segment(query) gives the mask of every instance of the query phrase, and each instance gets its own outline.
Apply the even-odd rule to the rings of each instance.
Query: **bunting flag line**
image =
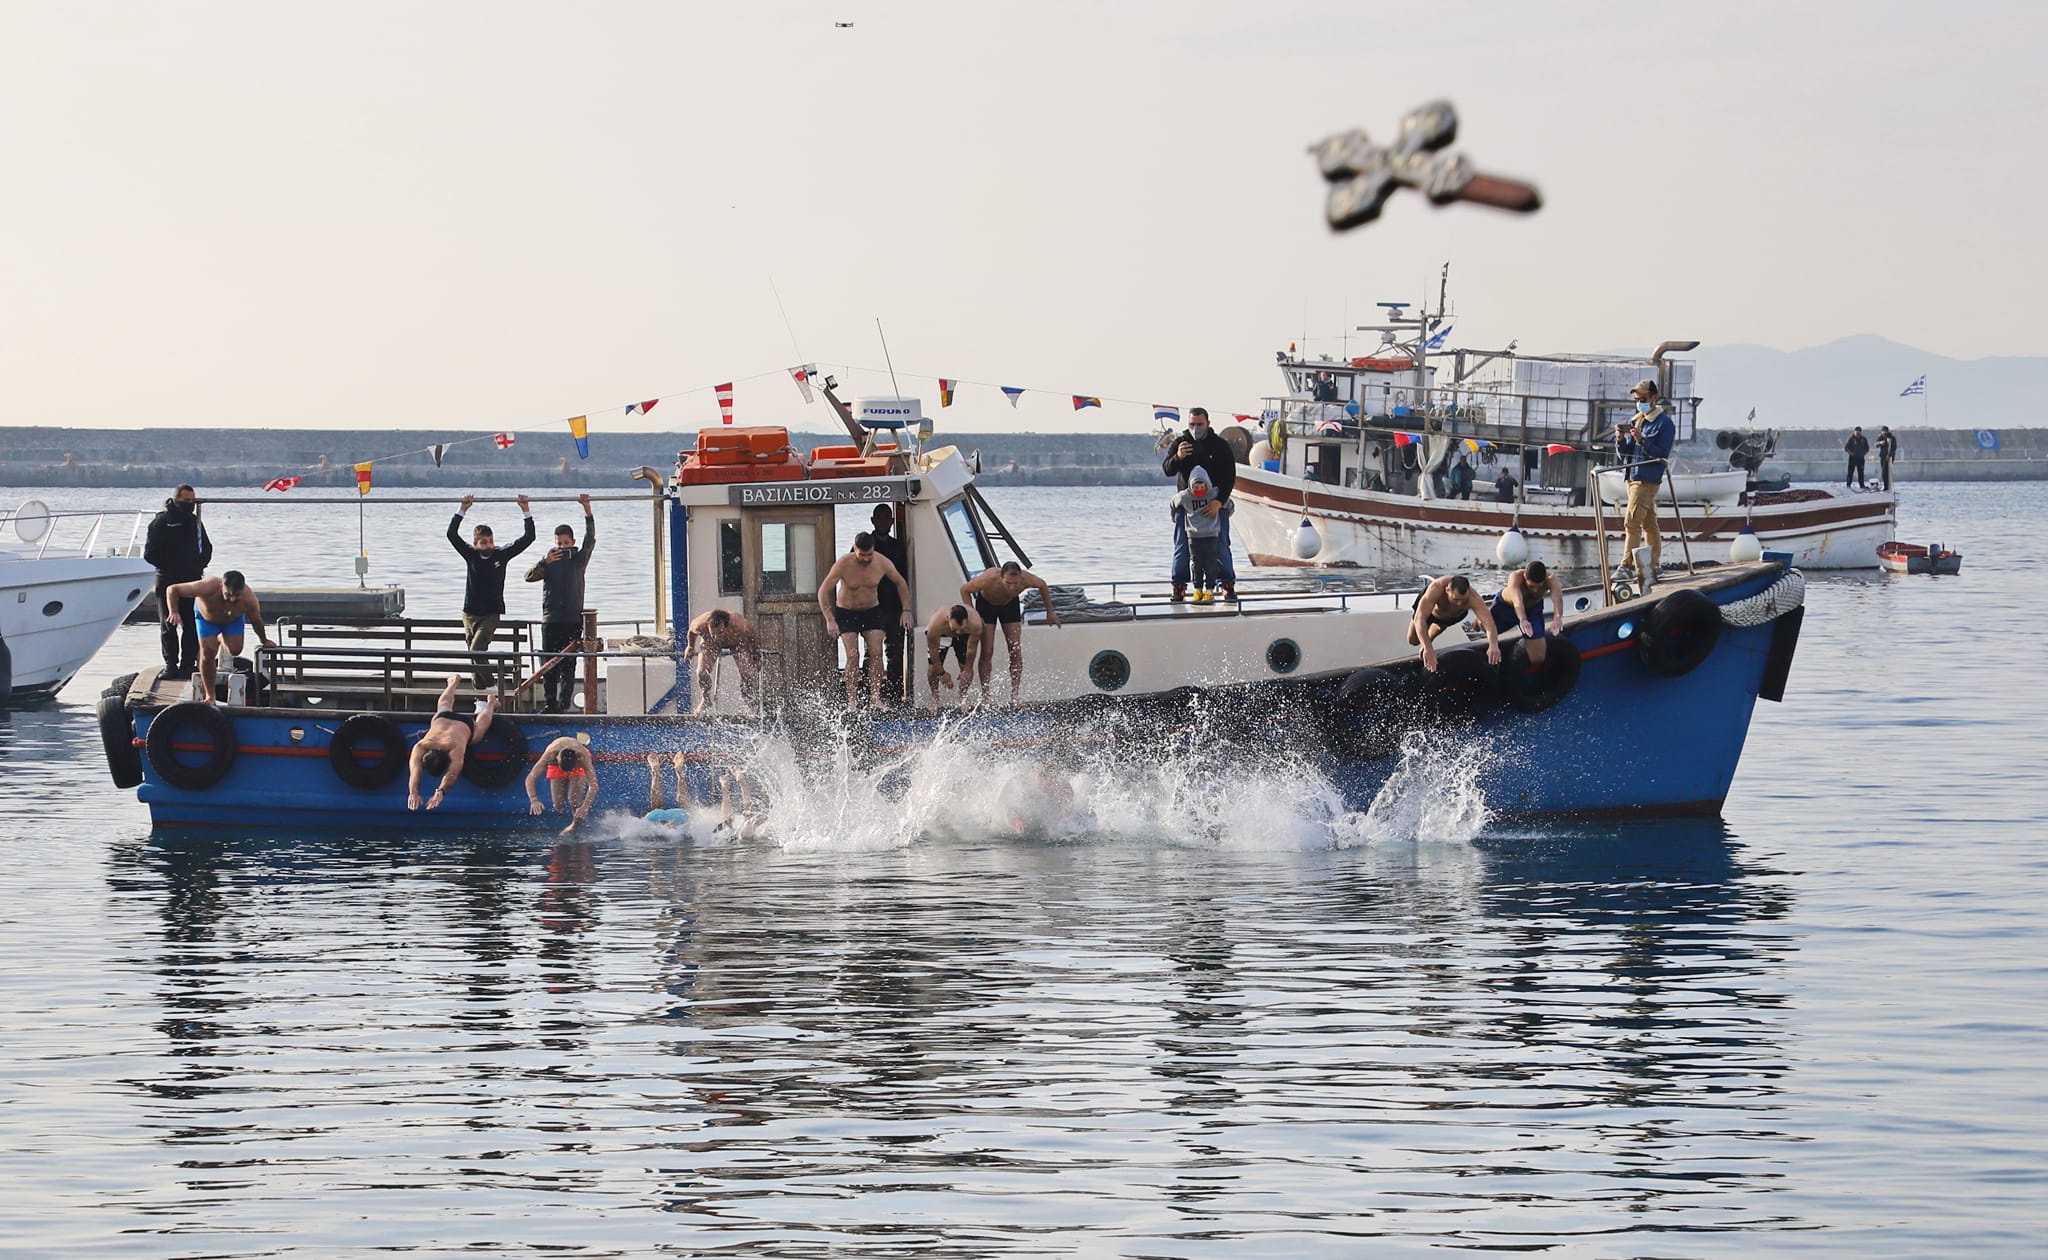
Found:
[[[814,400],[811,382],[812,372],[811,365],[802,365],[789,368],[789,373],[802,394],[805,403],[810,405]]]
[[[1576,449],[1568,444],[1550,444],[1545,447],[1545,453],[1553,456],[1572,452]]]
[[[1101,403],[1098,397],[1074,395],[1072,399],[1073,407],[1076,411],[1089,407],[1100,408]]]
[[[514,445],[516,439],[511,433],[501,432],[494,435],[493,440],[496,446],[501,450],[509,448]]]
[[[1258,418],[1247,414],[1235,413],[1232,418],[1242,424],[1251,425],[1258,423]]]
[[[266,483],[263,488],[266,492],[271,491],[286,492],[303,481],[301,476],[288,476],[275,478]]]
[[[939,378],[938,383],[941,407],[951,407],[957,380],[948,378]]]
[[[1411,445],[1419,443],[1421,439],[1419,434],[1398,431],[1393,434],[1394,445],[1398,447]]]
[[[1475,453],[1492,448],[1493,444],[1489,441],[1466,438],[1463,443],[1469,451]]]
[[[442,443],[430,445],[428,449],[435,465],[438,469],[443,466],[443,459],[448,444]]]
[[[1179,424],[1181,417],[1181,413],[1178,406],[1159,404],[1154,404],[1155,421],[1166,421],[1172,424]]]
[[[637,412],[644,415],[652,410],[660,400],[655,398],[638,403],[626,405],[625,414],[629,416]]]
[[[1017,405],[1019,397],[1025,392],[1022,388],[1002,386],[1001,390],[1014,410]]]
[[[567,423],[578,452],[579,459],[588,459],[589,452],[587,416],[577,416],[568,419]]]
[[[722,423],[730,426],[733,422],[733,384],[729,382],[716,386],[716,392],[721,414]]]
[[[366,496],[371,491],[373,462],[364,462],[353,464],[356,477],[359,497]]]

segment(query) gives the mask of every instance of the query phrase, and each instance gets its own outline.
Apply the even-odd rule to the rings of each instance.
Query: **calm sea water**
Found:
[[[2039,709],[2048,485],[1908,487],[1904,531],[1966,552],[1962,578],[1818,577],[1787,704],[1761,705],[1725,821],[1545,829],[1489,823],[1447,758],[1366,818],[1332,816],[1317,786],[1259,766],[1165,765],[1146,782],[1082,782],[1093,821],[1054,840],[1022,841],[988,825],[1015,766],[970,750],[933,755],[907,816],[848,808],[777,843],[676,841],[617,819],[584,843],[501,837],[152,835],[144,809],[108,784],[89,707],[104,680],[155,659],[154,631],[126,628],[56,705],[0,718],[0,962],[0,1251],[8,1255],[274,1257],[358,1254],[1295,1256],[1506,1250],[1577,1256],[2041,1254],[2048,1192],[2047,729]],[[1015,489],[990,494],[1051,578],[1151,577],[1165,562],[1164,493]],[[209,513],[224,566],[274,585],[352,581],[354,511],[221,507]],[[440,536],[448,509],[376,500],[370,514],[373,579],[404,582],[414,616],[453,614],[461,570]],[[605,504],[592,597],[615,616],[642,615],[648,510]]]

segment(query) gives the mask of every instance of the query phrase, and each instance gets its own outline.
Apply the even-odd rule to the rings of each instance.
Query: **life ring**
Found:
[[[1346,757],[1359,760],[1372,760],[1389,756],[1397,749],[1403,729],[1401,690],[1392,672],[1376,667],[1364,667],[1347,674],[1327,709],[1327,738],[1332,747]]]
[[[335,775],[349,786],[361,789],[376,789],[386,787],[398,778],[407,765],[407,746],[403,733],[394,721],[374,714],[363,713],[350,716],[338,726],[329,742],[328,758]],[[375,747],[375,759],[365,763],[358,755],[365,744]]]
[[[1266,432],[1266,441],[1277,457],[1284,451],[1286,440],[1286,431],[1283,419],[1277,416],[1269,422]]]
[[[1461,725],[1485,716],[1502,702],[1500,674],[1478,647],[1456,647],[1438,653],[1438,667],[1434,672],[1418,668],[1412,684],[1412,704],[1421,723],[1440,725]]]
[[[516,722],[501,716],[494,718],[483,739],[470,747],[465,757],[462,776],[477,787],[488,789],[500,788],[518,781],[527,771],[528,740]],[[502,738],[503,751],[494,751],[488,758],[480,756],[487,744]]]
[[[159,778],[172,786],[189,790],[207,789],[223,779],[236,760],[238,743],[233,723],[218,707],[200,702],[182,702],[166,708],[151,721],[146,741],[149,764]],[[195,766],[179,760],[179,736],[196,727],[205,737],[206,762]],[[188,742],[187,752],[194,746]]]
[[[1502,689],[1507,703],[1522,713],[1538,713],[1553,707],[1566,698],[1574,688],[1581,672],[1582,660],[1579,650],[1571,640],[1563,637],[1546,638],[1546,655],[1541,665],[1530,663],[1528,639],[1515,640],[1509,660],[1505,663]]]
[[[1702,592],[1688,586],[1661,597],[1643,618],[1636,640],[1637,657],[1649,670],[1665,677],[1678,677],[1690,672],[1707,659],[1717,644],[1722,625],[1719,607]]]
[[[134,743],[133,721],[124,692],[106,695],[98,701],[96,712],[103,749],[112,779],[117,788],[126,789],[138,786],[144,778],[141,756]]]

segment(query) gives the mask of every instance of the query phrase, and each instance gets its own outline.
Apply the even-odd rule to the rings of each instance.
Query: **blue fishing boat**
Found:
[[[1424,670],[1406,639],[1416,592],[1356,589],[1298,575],[1246,583],[1229,601],[1177,603],[1163,582],[1032,588],[1023,601],[1021,685],[1010,695],[1000,639],[991,702],[954,694],[914,667],[882,708],[848,707],[846,678],[815,589],[837,556],[836,508],[888,504],[898,525],[916,625],[963,599],[961,585],[1012,555],[1026,567],[1030,557],[975,487],[973,462],[951,447],[931,448],[914,400],[883,400],[860,415],[827,393],[854,441],[798,456],[781,428],[705,430],[668,475],[640,470],[660,525],[650,583],[658,605],[655,624],[608,636],[590,612],[578,651],[542,654],[520,628],[502,651],[471,653],[450,623],[403,619],[338,627],[285,623],[216,705],[185,697],[182,683],[145,673],[112,686],[98,708],[104,747],[116,784],[137,788],[156,825],[369,829],[562,827],[559,813],[534,814],[526,786],[551,743],[573,740],[596,777],[595,810],[641,813],[660,800],[663,768],[678,765],[691,797],[712,800],[720,777],[774,744],[800,764],[846,757],[885,776],[905,752],[943,740],[981,740],[1052,767],[1154,756],[1192,738],[1219,758],[1288,758],[1327,777],[1352,808],[1366,809],[1416,745],[1450,740],[1476,751],[1487,808],[1500,815],[1715,815],[1729,792],[1756,700],[1782,698],[1803,615],[1804,578],[1784,556],[1708,568],[1640,590],[1619,583],[1567,592],[1563,628],[1539,666],[1514,630],[1501,635],[1502,664],[1490,665],[1476,624],[1445,633],[1436,670]],[[437,808],[409,808],[407,756],[434,718],[446,677],[490,671],[489,689],[459,685],[463,710],[493,697],[497,713]],[[731,657],[684,659],[692,620],[721,608],[750,627],[758,648],[745,687]],[[580,712],[547,713],[540,699],[547,670],[577,669]]]

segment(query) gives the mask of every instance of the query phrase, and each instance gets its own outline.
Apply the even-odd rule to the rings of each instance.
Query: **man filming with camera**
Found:
[[[1628,493],[1625,515],[1625,549],[1622,569],[1631,572],[1637,547],[1646,541],[1650,549],[1650,572],[1655,573],[1660,566],[1661,542],[1656,501],[1675,438],[1675,425],[1670,408],[1666,405],[1654,380],[1644,379],[1630,389],[1637,415],[1615,426],[1618,462],[1623,464]]]

